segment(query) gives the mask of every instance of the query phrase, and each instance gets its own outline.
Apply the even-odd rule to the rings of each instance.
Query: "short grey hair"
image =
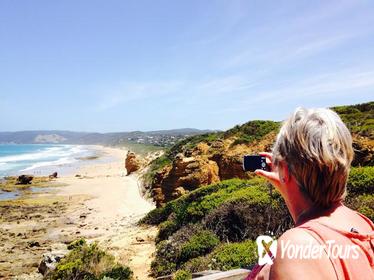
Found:
[[[343,200],[346,194],[346,186],[351,164],[354,154],[352,146],[352,138],[350,132],[339,116],[332,110],[323,108],[313,109],[297,108],[294,112],[283,124],[277,137],[273,150],[273,162],[274,166],[278,166],[280,161],[284,161],[288,166],[290,172],[296,180],[303,193],[307,195],[315,204],[326,207]]]

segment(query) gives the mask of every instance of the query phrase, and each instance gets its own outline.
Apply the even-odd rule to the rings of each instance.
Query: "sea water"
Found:
[[[82,158],[95,155],[96,151],[88,146],[80,145],[41,144],[0,144],[0,178],[12,175],[12,176],[21,174],[42,175],[46,175],[55,171],[60,171],[59,173],[66,168],[70,167],[76,163]]]

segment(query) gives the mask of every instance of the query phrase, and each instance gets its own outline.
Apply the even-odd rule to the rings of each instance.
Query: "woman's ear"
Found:
[[[288,183],[290,179],[290,175],[289,171],[288,166],[284,161],[281,161],[279,165],[279,166],[281,170],[279,174],[280,175],[280,179],[282,183]]]

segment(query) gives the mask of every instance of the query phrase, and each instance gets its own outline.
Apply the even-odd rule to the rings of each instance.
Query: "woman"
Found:
[[[258,274],[256,279],[361,279],[374,279],[374,224],[367,218],[343,205],[343,200],[346,194],[346,185],[353,156],[352,139],[348,129],[336,113],[328,109],[309,109],[298,108],[283,125],[277,137],[272,153],[262,153],[267,159],[272,171],[255,170],[257,174],[269,180],[281,194],[295,223],[295,228],[286,231],[278,240],[276,257],[273,264],[265,266]],[[283,252],[285,248],[282,244],[294,245],[294,248],[316,248],[316,255],[304,254],[294,255]],[[335,253],[343,249],[351,252],[345,255]]]

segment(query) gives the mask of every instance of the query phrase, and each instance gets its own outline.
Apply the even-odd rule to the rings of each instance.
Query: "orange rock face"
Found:
[[[245,154],[251,154],[261,151],[268,150],[275,136],[273,135],[259,142],[253,143],[250,145],[236,145],[232,146],[232,140],[227,141],[219,140],[208,143],[203,142],[198,144],[194,147],[176,155],[171,165],[165,167],[156,173],[151,188],[151,193],[158,208],[165,203],[201,186],[207,185],[231,178],[250,178],[252,175],[243,171],[242,164],[242,159]]]
[[[355,152],[355,156],[353,161],[352,164],[354,166],[359,166],[374,165],[374,140],[369,138],[356,135],[354,135],[353,138],[353,147]]]
[[[140,167],[140,162],[137,158],[135,154],[135,153],[128,151],[125,162],[125,167],[127,171],[127,175],[129,175],[134,172],[138,170]]]
[[[178,154],[173,162],[172,166],[168,166],[156,173],[152,187],[152,195],[158,207],[168,201],[176,198],[202,185],[206,185],[217,182],[220,180],[218,173],[218,165],[213,161],[199,157],[186,157],[182,154]]]

